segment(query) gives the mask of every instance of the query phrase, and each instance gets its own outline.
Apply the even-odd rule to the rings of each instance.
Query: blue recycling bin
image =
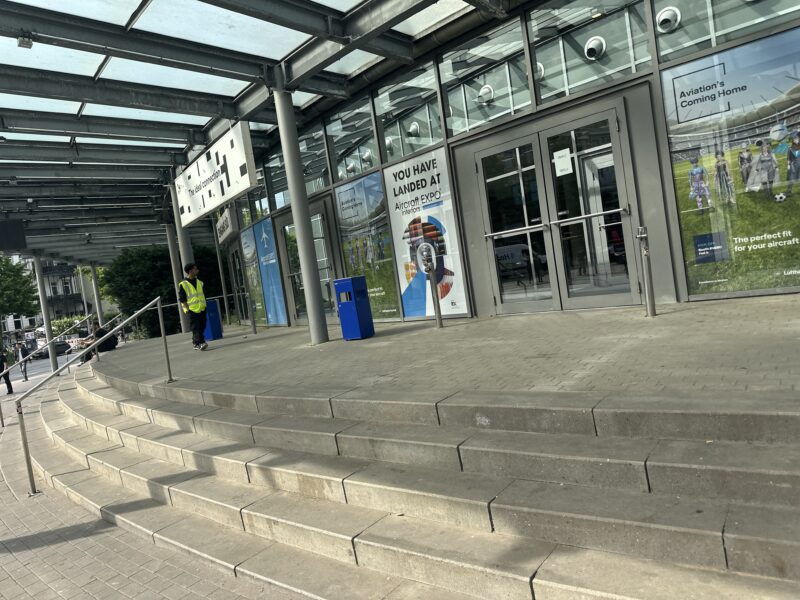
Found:
[[[204,336],[207,342],[223,338],[223,333],[221,315],[218,300],[208,300],[206,308],[206,314],[207,322],[204,331]]]
[[[342,333],[345,340],[365,339],[374,335],[374,326],[365,276],[357,276],[335,280],[334,284]]]

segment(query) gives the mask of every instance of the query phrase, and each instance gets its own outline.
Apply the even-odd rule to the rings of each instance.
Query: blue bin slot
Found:
[[[366,279],[362,276],[334,280],[334,286],[343,338],[347,340],[363,339],[374,336],[374,324],[370,308]]]
[[[204,336],[207,341],[222,339],[223,335],[221,313],[219,306],[219,302],[216,300],[209,300],[207,303],[206,312],[207,322],[204,331]]]

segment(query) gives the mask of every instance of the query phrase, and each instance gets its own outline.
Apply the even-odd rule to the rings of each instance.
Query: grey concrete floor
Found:
[[[169,341],[174,377],[212,382],[245,382],[269,385],[298,385],[323,388],[386,385],[400,389],[494,389],[517,390],[548,389],[613,391],[674,392],[794,391],[800,384],[800,367],[796,358],[800,339],[797,295],[778,296],[660,306],[657,318],[646,318],[641,307],[446,321],[444,330],[436,330],[432,322],[376,323],[376,336],[366,340],[344,342],[336,327],[330,326],[332,342],[311,347],[307,329],[301,327],[264,329],[254,336],[242,328],[229,328],[224,339],[212,342],[206,352],[193,351],[186,335],[170,336]],[[113,367],[137,376],[161,377],[164,372],[164,355],[158,339],[124,345],[104,359]]]

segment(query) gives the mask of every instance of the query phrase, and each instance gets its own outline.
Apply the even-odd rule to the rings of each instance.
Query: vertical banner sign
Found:
[[[288,325],[288,321],[279,264],[271,218],[266,218],[256,223],[253,228],[259,264],[268,325]]]
[[[423,243],[432,244],[436,254],[435,275],[439,293],[441,310],[443,315],[460,315],[468,312],[457,231],[446,160],[445,149],[439,148],[385,169],[384,174],[387,192],[387,201],[394,240],[394,249],[400,281],[403,310],[406,317],[434,316],[434,309],[427,277],[419,260],[417,249]]]
[[[342,252],[347,276],[362,275],[366,278],[371,310],[375,318],[396,318],[400,316],[397,300],[397,292],[390,232],[385,200],[380,174],[374,173],[337,188],[336,193],[336,206],[342,243]]]
[[[249,127],[248,122],[239,122],[188,165],[175,180],[181,223],[185,227],[229,202],[258,185]]]
[[[266,317],[260,272],[254,231],[251,227],[246,229],[242,230],[240,237],[245,274],[247,279],[248,289],[252,300],[254,316],[256,322],[265,322]]]

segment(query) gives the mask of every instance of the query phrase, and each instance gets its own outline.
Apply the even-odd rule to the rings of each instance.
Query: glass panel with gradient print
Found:
[[[323,306],[326,312],[333,313],[332,277],[333,276],[327,244],[324,233],[324,224],[322,215],[316,214],[311,217],[313,239],[316,255],[319,278],[322,289]],[[297,316],[305,315],[307,311],[295,229],[294,224],[284,226],[284,233],[286,242],[291,284]]]
[[[542,214],[539,200],[535,167],[533,161],[533,148],[531,143],[482,158],[482,165],[489,217],[491,245],[493,249],[501,303],[552,299],[552,293],[548,269],[546,244],[542,230]],[[520,228],[530,228],[526,231],[519,232]]]
[[[559,234],[568,296],[575,297],[631,293],[623,226],[623,214],[618,189],[608,121],[602,121],[583,128],[565,132],[548,138],[549,155],[553,158],[552,165],[558,226],[551,229]]]

